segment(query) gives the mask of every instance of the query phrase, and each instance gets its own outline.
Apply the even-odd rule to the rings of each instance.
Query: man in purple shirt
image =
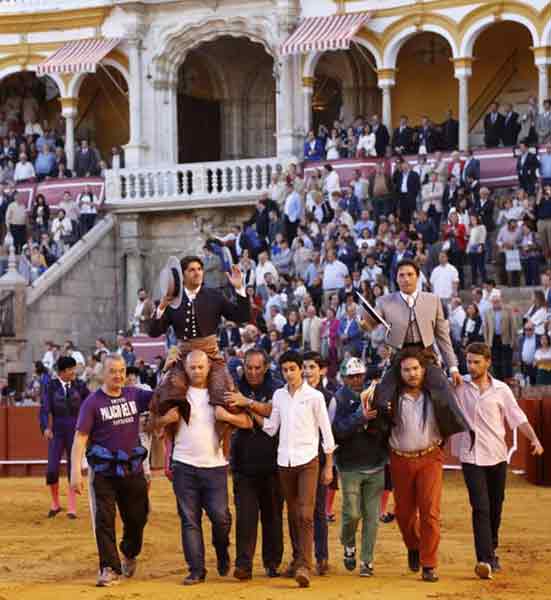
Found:
[[[460,459],[472,509],[472,518],[477,564],[474,571],[481,579],[492,579],[492,572],[501,570],[496,552],[503,504],[507,469],[507,448],[505,438],[505,421],[511,429],[517,427],[530,442],[534,456],[542,454],[543,449],[534,431],[517,402],[510,388],[503,382],[493,378],[489,373],[491,361],[491,348],[483,343],[472,343],[466,348],[467,366],[470,377],[466,377],[463,384],[456,388],[457,402],[474,435],[474,444],[467,433],[460,433],[452,441],[452,447]]]
[[[89,488],[93,525],[98,549],[100,570],[97,582],[98,587],[106,587],[117,583],[121,573],[126,577],[132,577],[136,569],[136,559],[142,548],[143,534],[149,510],[147,483],[143,472],[142,463],[147,453],[139,442],[140,413],[148,411],[152,392],[135,388],[123,387],[126,377],[126,364],[119,354],[111,354],[104,358],[104,385],[87,398],[80,409],[71,456],[71,488],[78,494],[82,494],[83,486],[81,464],[85,449],[89,465]],[[123,536],[120,546],[122,557],[121,562],[116,544],[115,519],[117,505],[123,524]]]

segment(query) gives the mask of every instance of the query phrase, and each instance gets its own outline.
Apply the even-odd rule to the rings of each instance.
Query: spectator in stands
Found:
[[[470,219],[470,228],[467,249],[467,254],[469,257],[471,268],[471,283],[477,286],[480,274],[481,281],[485,281],[486,277],[485,245],[487,233],[485,225],[481,223],[479,215],[475,214],[471,214]]]
[[[80,220],[79,224],[80,230],[80,235],[83,236],[94,227],[98,212],[99,204],[99,198],[92,192],[92,188],[87,184],[83,187],[83,191],[77,198],[77,204],[80,215]]]
[[[500,230],[496,240],[496,245],[498,250],[497,261],[500,285],[509,285],[509,273],[511,277],[511,284],[516,287],[520,287],[520,274],[521,270],[520,255],[520,244],[522,237],[522,231],[516,220],[510,219]]]
[[[485,116],[484,123],[484,142],[486,147],[489,148],[497,147],[503,137],[504,123],[504,117],[499,111],[499,103],[493,102],[490,108],[490,112]]]
[[[417,151],[419,155],[431,154],[435,151],[437,143],[436,133],[427,115],[422,117],[421,124],[416,133],[417,137]]]
[[[540,164],[536,155],[530,152],[525,140],[519,144],[520,156],[518,157],[516,166],[519,184],[521,189],[525,190],[530,195],[534,195],[536,190],[536,185],[538,178],[538,171]]]
[[[290,180],[287,184],[287,194],[283,211],[286,237],[290,244],[295,238],[302,214],[303,210],[301,196],[295,189],[292,182]]]
[[[551,343],[550,336],[546,333],[540,337],[540,346],[536,351],[534,355],[534,362],[536,369],[536,385],[551,385]]]
[[[60,209],[51,224],[51,232],[53,240],[56,245],[58,258],[62,256],[70,246],[72,239],[73,228],[71,220],[67,217],[66,212],[62,209]]]
[[[467,149],[467,156],[464,163],[460,179],[463,183],[470,177],[474,181],[480,182],[480,160],[475,158],[474,154],[472,149]]]
[[[543,102],[543,112],[539,113],[536,118],[536,124],[535,126],[539,144],[547,144],[551,142],[551,100],[548,99]]]
[[[524,325],[523,332],[524,332],[519,341],[519,356],[521,363],[521,371],[527,382],[531,385],[536,385],[537,370],[534,362],[536,350],[540,347],[540,342],[541,336],[535,334],[535,327],[533,323],[528,320]]]
[[[411,153],[413,150],[413,138],[414,132],[408,123],[408,117],[403,114],[400,118],[399,126],[394,130],[391,143],[394,153],[400,155]]]
[[[408,161],[404,160],[400,163],[400,167],[397,171],[395,183],[395,187],[398,193],[398,206],[400,221],[407,226],[411,223],[414,211],[416,210],[417,197],[421,189],[421,185],[419,176],[416,172],[412,170]]]
[[[56,162],[56,157],[54,153],[50,151],[50,147],[48,144],[44,144],[35,162],[35,172],[39,182],[48,177],[55,175],[57,165]]]
[[[33,235],[36,240],[40,239],[42,233],[47,233],[49,229],[50,211],[44,195],[42,194],[37,194],[35,201],[33,204],[31,216],[31,226],[33,231]]]
[[[441,124],[440,128],[442,132],[442,137],[443,149],[449,151],[455,150],[458,146],[459,134],[459,122],[453,118],[453,113],[451,109],[447,113],[447,119]]]
[[[537,193],[536,202],[537,232],[542,245],[543,256],[546,261],[551,258],[551,185],[547,185],[544,187],[539,187]]]
[[[538,143],[538,138],[536,130],[536,125],[538,113],[538,99],[534,96],[530,96],[528,100],[528,108],[521,118],[521,129],[519,135],[520,139],[526,139],[528,144],[533,145]]]
[[[63,197],[57,206],[58,210],[64,210],[72,225],[72,234],[75,240],[79,238],[79,229],[80,215],[78,203],[74,200],[70,191],[66,190],[63,194]]]
[[[57,248],[55,244],[51,238],[48,232],[43,232],[40,237],[39,244],[39,250],[42,255],[47,266],[49,267],[56,261],[58,253]]]
[[[430,176],[430,181],[423,185],[421,192],[423,204],[422,205],[422,210],[427,213],[429,218],[434,221],[436,228],[439,228],[442,217],[443,207],[442,202],[444,191],[444,185],[439,181],[439,177],[437,173],[433,172]]]
[[[390,140],[390,136],[387,128],[384,124],[380,123],[379,116],[375,114],[371,120],[371,125],[372,131],[375,135],[375,147],[378,158],[385,156],[386,150],[389,144]]]
[[[520,259],[526,286],[538,285],[540,278],[540,265],[542,257],[541,249],[537,235],[533,230],[530,222],[526,221],[522,223],[522,237],[520,243]]]
[[[486,227],[487,236],[486,239],[486,264],[491,260],[493,235],[496,229],[494,216],[495,208],[494,201],[490,197],[490,190],[486,187],[481,187],[479,194],[479,199],[475,204],[475,210],[480,218],[481,223]]]
[[[54,175],[54,178],[59,179],[64,179],[71,178],[73,175],[72,171],[68,168],[64,162],[60,162],[57,166],[57,169]]]
[[[15,183],[26,182],[35,178],[35,170],[32,164],[27,160],[27,156],[25,153],[21,153],[18,161],[15,167],[13,178]]]
[[[518,320],[516,315],[509,306],[503,305],[500,294],[498,293],[491,298],[491,303],[492,307],[486,311],[483,321],[484,325],[484,338],[487,345],[491,348],[492,354],[492,370],[495,378],[503,381],[512,378],[513,374],[513,349],[515,346],[517,338]]]
[[[321,140],[316,137],[313,130],[308,132],[307,138],[304,145],[304,159],[311,161],[319,161],[323,160],[324,156],[324,146]]]
[[[5,184],[9,182],[14,180],[15,172],[15,165],[13,160],[9,159],[5,159],[4,161],[0,161],[0,185]]]
[[[356,157],[360,158],[373,157],[377,156],[376,143],[376,137],[371,127],[368,124],[363,130],[362,134],[359,138],[356,150]]]
[[[467,346],[474,342],[484,342],[483,325],[483,321],[478,308],[473,302],[467,306],[465,322],[464,321],[461,333],[461,343],[463,352],[465,352]]]
[[[11,234],[16,254],[20,254],[23,246],[25,244],[27,235],[27,214],[24,197],[22,195],[18,194],[15,201],[10,203],[6,211],[6,227]]]
[[[447,252],[440,252],[439,257],[439,264],[431,273],[430,281],[432,292],[437,295],[447,307],[452,297],[458,293],[460,282],[458,270],[453,265],[449,263]]]
[[[519,114],[513,110],[513,105],[509,103],[504,105],[504,117],[502,135],[501,139],[504,146],[516,146],[518,137],[521,127],[519,121]]]
[[[93,149],[89,147],[87,140],[82,140],[80,147],[76,154],[74,167],[77,177],[89,177],[96,174],[98,167],[98,162],[96,153]]]
[[[110,168],[116,170],[125,168],[125,161],[124,152],[120,146],[113,146],[110,151],[109,164]]]

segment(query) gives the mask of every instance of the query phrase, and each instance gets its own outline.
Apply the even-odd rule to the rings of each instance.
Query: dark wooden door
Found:
[[[219,101],[202,99],[186,95],[180,94],[178,98],[178,159],[180,163],[212,161],[218,161],[221,157],[221,107]]]

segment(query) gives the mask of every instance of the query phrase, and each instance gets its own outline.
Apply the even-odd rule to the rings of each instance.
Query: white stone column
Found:
[[[303,120],[303,126],[306,134],[311,130],[312,126],[312,102],[314,86],[314,77],[303,77],[302,80],[303,104],[303,113],[304,111]]]
[[[543,104],[545,100],[549,98],[549,80],[548,76],[549,64],[545,63],[545,64],[537,64],[538,74],[538,106],[540,111],[543,111]]]
[[[469,131],[470,127],[469,116],[469,79],[472,74],[472,57],[454,59],[455,70],[454,75],[459,84],[459,92],[458,103],[459,109],[458,113],[459,127],[459,149],[465,152],[469,147]]]
[[[395,76],[396,70],[392,68],[378,70],[378,86],[382,91],[382,113],[381,118],[382,122],[391,133],[392,127],[392,98],[391,91],[395,84]]]
[[[134,166],[140,166],[143,162],[146,146],[143,139],[143,129],[142,125],[143,111],[143,97],[142,80],[144,76],[142,68],[142,43],[140,38],[131,38],[127,40],[128,46],[130,83],[129,81],[129,104],[130,138],[129,142],[125,147],[125,161],[127,167]]]
[[[67,159],[67,167],[72,171],[74,167],[75,145],[75,121],[77,114],[78,98],[71,97],[61,98],[62,114],[65,120],[65,152]]]
[[[276,75],[279,80],[279,84],[276,99],[276,109],[278,114],[277,143],[277,155],[280,157],[289,157],[293,155],[293,75],[292,56],[285,56],[280,59],[279,69]]]

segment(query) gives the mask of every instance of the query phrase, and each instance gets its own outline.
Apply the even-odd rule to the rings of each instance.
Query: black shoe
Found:
[[[356,567],[356,551],[355,547],[349,547],[345,546],[344,552],[344,556],[343,560],[345,568],[350,571],[353,571]]]
[[[284,571],[283,576],[287,578],[295,578],[296,573],[296,569],[295,565],[291,562],[288,566],[286,570]]]
[[[360,562],[360,577],[370,577],[374,575],[373,563]]]
[[[205,574],[201,575],[194,574],[190,573],[183,581],[183,585],[188,586],[199,584],[205,582]]]
[[[248,580],[252,579],[252,571],[241,567],[235,567],[233,575],[236,579],[241,580]]]
[[[439,579],[435,569],[433,568],[427,567],[423,567],[422,578],[423,581],[430,582],[437,582]]]
[[[57,516],[61,511],[63,509],[59,508],[56,508],[58,509],[50,509],[47,516],[49,518],[53,518]]]
[[[410,570],[417,573],[420,569],[420,559],[419,550],[408,550],[408,565]]]
[[[383,523],[390,523],[394,521],[395,517],[396,516],[392,513],[386,513],[380,516],[380,521]]]
[[[74,520],[77,519],[77,515],[74,513],[67,513],[67,518],[70,519]]]
[[[500,572],[502,569],[499,561],[499,557],[498,556],[494,556],[491,562],[492,571],[496,572]]]
[[[271,578],[275,578],[280,577],[280,574],[277,567],[273,566],[270,566],[265,568],[265,573],[267,577]]]
[[[230,568],[230,558],[227,552],[222,557],[218,558],[217,563],[217,568],[219,575],[223,577],[228,575]]]

